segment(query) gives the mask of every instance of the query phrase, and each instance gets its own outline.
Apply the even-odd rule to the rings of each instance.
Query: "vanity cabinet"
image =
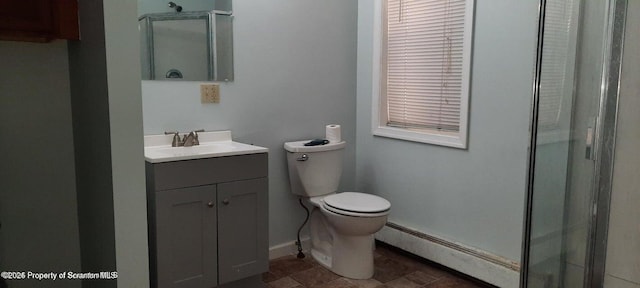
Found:
[[[266,178],[258,178],[250,180],[222,183],[218,185],[218,257],[219,263],[225,263],[218,268],[220,283],[225,283],[237,280],[268,271],[268,235],[267,224],[268,214],[267,210],[268,202],[266,188],[268,184]]]
[[[268,211],[267,153],[254,154],[159,163],[146,163],[151,287],[253,287],[247,279],[259,283],[262,273],[268,271]]]
[[[217,217],[215,202],[216,196],[216,185],[211,185],[204,186],[160,191],[156,193],[155,235],[156,253],[154,259],[156,264],[157,282],[153,287],[213,287],[217,285],[217,255],[217,231],[216,227]],[[160,283],[170,283],[164,286]]]
[[[2,9],[0,9],[0,40],[26,41],[35,42],[46,42],[56,39],[79,39],[78,10],[78,5],[77,0],[32,0],[28,1],[20,0],[12,0],[10,1],[0,1],[2,5]]]

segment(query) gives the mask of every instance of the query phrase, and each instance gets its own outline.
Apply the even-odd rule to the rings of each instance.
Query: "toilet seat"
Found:
[[[390,202],[383,198],[374,195],[356,192],[344,192],[327,196],[322,199],[322,205],[325,209],[334,213],[341,214],[346,216],[363,217],[377,217],[387,215],[391,206]]]

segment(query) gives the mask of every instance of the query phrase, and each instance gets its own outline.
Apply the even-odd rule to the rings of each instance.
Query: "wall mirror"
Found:
[[[231,0],[178,0],[170,1],[148,0],[138,0],[138,18],[141,46],[141,74],[143,80],[177,80],[200,81],[233,81],[233,37]]]

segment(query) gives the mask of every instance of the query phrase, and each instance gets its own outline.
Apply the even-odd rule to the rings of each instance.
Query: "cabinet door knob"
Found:
[[[231,204],[230,203],[229,199],[224,199],[223,202],[224,206],[225,205]]]
[[[213,201],[209,201],[207,204],[208,207],[214,207],[214,202]]]

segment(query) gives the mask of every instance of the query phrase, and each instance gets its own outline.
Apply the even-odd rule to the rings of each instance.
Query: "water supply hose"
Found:
[[[310,215],[308,208],[303,204],[302,198],[299,198],[299,202],[306,212],[306,216],[305,220],[301,226],[299,227],[297,235],[297,241],[296,243],[298,250],[297,258],[304,258],[305,256],[303,252],[301,251],[303,251],[300,238],[300,234],[303,227],[305,226],[309,219]]]

